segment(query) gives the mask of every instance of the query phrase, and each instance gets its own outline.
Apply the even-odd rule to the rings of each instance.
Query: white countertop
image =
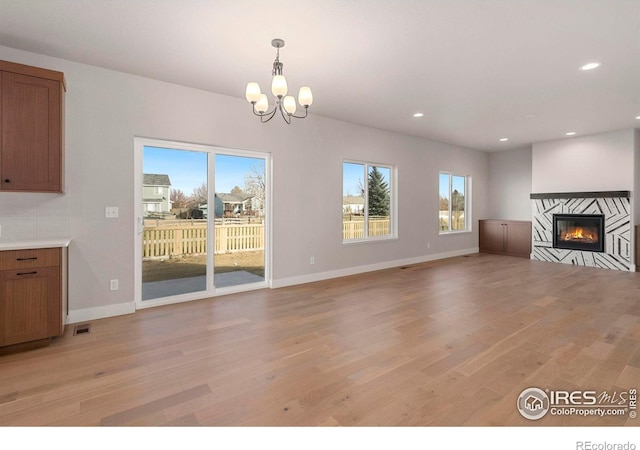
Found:
[[[19,250],[32,249],[49,248],[68,247],[70,243],[71,239],[69,238],[59,238],[57,239],[52,239],[38,240],[26,241],[4,242],[0,241],[0,251],[7,250]]]

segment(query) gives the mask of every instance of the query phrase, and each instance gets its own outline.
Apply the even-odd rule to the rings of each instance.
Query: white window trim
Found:
[[[438,204],[439,206],[440,192],[439,184],[440,182],[440,175],[445,174],[449,175],[449,209],[448,213],[449,221],[449,226],[451,223],[451,212],[452,176],[465,177],[465,190],[464,194],[465,202],[465,228],[462,230],[440,230],[439,216],[437,227],[440,235],[456,235],[473,232],[471,219],[472,215],[472,177],[469,175],[461,175],[448,171],[439,171],[438,176]]]
[[[397,197],[397,183],[398,175],[397,166],[392,164],[358,160],[344,159],[341,166],[344,178],[344,163],[360,164],[365,166],[363,185],[365,190],[365,200],[368,200],[368,183],[366,177],[368,177],[368,168],[374,166],[388,168],[390,171],[391,180],[389,180],[389,185],[391,189],[390,196],[390,212],[389,216],[391,221],[390,226],[391,234],[383,236],[366,236],[362,238],[348,239],[349,240],[342,239],[342,243],[347,245],[386,241],[398,239],[398,230]],[[368,231],[368,205],[365,201],[364,209],[365,235]],[[344,185],[340,193],[343,194]]]

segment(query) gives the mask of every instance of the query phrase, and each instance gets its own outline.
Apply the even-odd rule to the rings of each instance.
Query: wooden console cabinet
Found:
[[[0,347],[46,339],[63,334],[64,328],[63,320],[62,269],[62,248],[44,248],[37,249],[0,251]]]
[[[532,224],[528,221],[498,220],[479,220],[479,248],[480,252],[522,257],[529,258],[531,253],[532,231]]]
[[[0,60],[0,191],[33,192],[63,192],[64,146],[63,120],[64,116],[64,78],[63,73]]]

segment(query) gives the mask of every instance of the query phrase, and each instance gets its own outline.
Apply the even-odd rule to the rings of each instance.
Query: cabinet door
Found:
[[[0,119],[0,190],[16,191],[61,192],[62,155],[61,150],[61,87],[60,82],[37,77],[8,72],[1,72]]]
[[[527,257],[529,257],[531,250],[531,242],[532,238],[531,225],[530,223],[518,223],[510,222],[506,228],[506,250],[511,254]]]
[[[504,242],[504,232],[505,226],[503,222],[491,220],[481,220],[479,228],[479,249],[483,252],[503,252],[505,247]]]
[[[37,340],[59,335],[62,331],[61,315],[60,280],[60,267],[46,267],[41,268],[0,271],[0,346],[9,345]]]

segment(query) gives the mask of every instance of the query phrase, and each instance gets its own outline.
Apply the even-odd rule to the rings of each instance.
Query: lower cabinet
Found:
[[[0,347],[45,339],[63,334],[62,291],[62,250],[58,248],[0,251]]]
[[[532,231],[532,225],[530,221],[494,220],[479,220],[479,248],[480,252],[522,257],[529,258],[531,253]]]

